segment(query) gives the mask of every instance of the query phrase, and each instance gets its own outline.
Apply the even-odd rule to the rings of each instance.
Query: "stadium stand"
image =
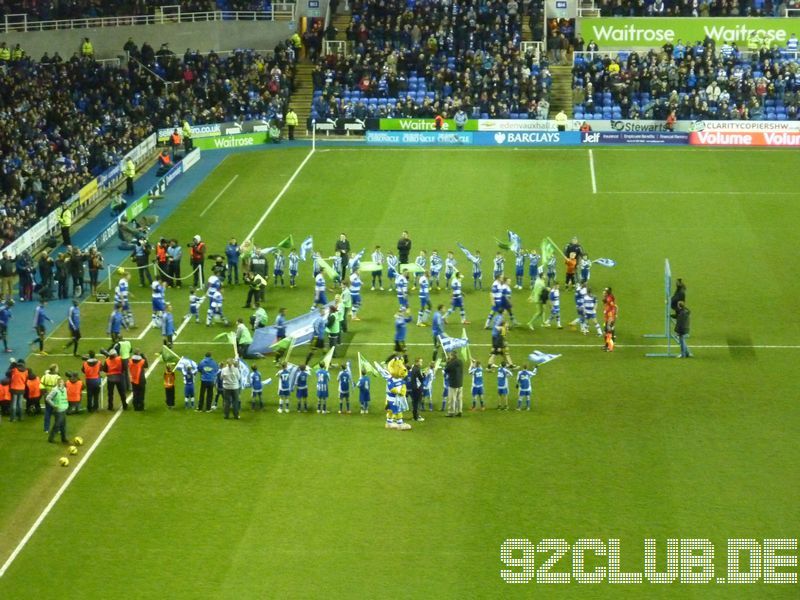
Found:
[[[350,56],[330,55],[321,57],[312,74],[314,89],[311,117],[318,120],[337,118],[451,116],[462,107],[470,117],[539,118],[541,100],[546,108],[551,77],[546,64],[537,61],[532,53],[520,55],[522,13],[518,2],[465,2],[445,4],[399,0],[357,0],[352,4],[353,16],[346,38],[354,45]]]
[[[717,17],[762,16],[783,16],[783,9],[786,5],[782,1],[762,0],[595,0],[596,5],[600,12],[601,16],[607,17],[611,16],[622,17],[636,16],[643,17]]]
[[[797,118],[800,83],[800,68],[796,54],[774,47],[763,47],[757,52],[740,51],[735,45],[724,45],[718,52],[713,42],[708,41],[685,46],[681,43],[644,53],[628,52],[575,54],[573,71],[573,110],[575,119],[665,119],[674,110],[676,119],[771,120],[793,120]]]
[[[41,21],[96,18],[118,16],[135,16],[153,14],[161,7],[179,5],[185,12],[205,12],[217,10],[226,11],[268,11],[272,2],[268,0],[125,0],[119,2],[100,2],[96,0],[58,0],[39,2],[33,2],[29,0],[0,0],[0,20],[7,15],[18,14],[27,14],[28,19]]]
[[[242,49],[224,56],[189,52],[181,59],[164,47],[151,57],[146,45],[133,52],[166,82],[157,78],[133,60],[125,68],[75,56],[65,62],[59,55],[43,56],[38,62],[26,57],[0,64],[0,229],[1,245],[5,246],[23,231],[75,193],[94,176],[119,162],[126,153],[157,127],[177,126],[185,119],[193,123],[206,123],[238,119],[270,119],[283,114],[291,90],[294,73],[294,54],[281,43],[270,58]]]

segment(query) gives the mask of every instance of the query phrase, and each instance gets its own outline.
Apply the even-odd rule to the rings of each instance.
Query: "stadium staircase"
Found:
[[[313,84],[312,75],[314,64],[306,58],[301,58],[296,65],[295,84],[295,90],[291,97],[291,104],[298,116],[298,126],[295,132],[295,139],[311,139],[311,133],[307,129],[308,120],[310,115],[313,96]],[[351,21],[351,13],[337,13],[333,18],[333,25],[338,30],[336,40],[346,40],[346,33]],[[288,132],[284,129],[284,139]]]
[[[553,118],[561,109],[565,112],[569,118],[573,118],[572,91],[572,66],[552,65],[549,67],[552,77],[552,81],[550,95],[550,113],[549,118]]]
[[[295,131],[295,138],[303,139],[310,138],[310,132],[306,131],[307,123],[310,115],[313,91],[312,74],[314,64],[306,59],[300,59],[296,65],[295,82],[295,90],[291,97],[291,104],[298,116],[298,125]]]

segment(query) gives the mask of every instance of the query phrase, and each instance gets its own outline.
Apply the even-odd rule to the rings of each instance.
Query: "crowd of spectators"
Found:
[[[784,16],[787,3],[783,0],[595,0],[595,5],[599,10],[602,17],[627,17],[631,16],[644,17],[728,17],[751,16]]]
[[[703,42],[685,45],[680,41],[645,53],[621,52],[614,54],[599,53],[576,61],[573,71],[573,98],[575,118],[665,119],[669,117],[678,119],[769,120],[793,120],[798,118],[798,106],[800,99],[800,65],[795,58],[776,47],[763,46],[757,52],[742,52],[733,44],[724,44],[718,51],[714,42],[707,39]]]
[[[4,246],[75,193],[93,177],[121,161],[124,154],[139,143],[157,127],[179,126],[184,119],[193,124],[252,118],[282,118],[288,101],[294,73],[294,52],[281,42],[269,58],[250,51],[237,51],[226,57],[189,51],[181,59],[164,47],[150,56],[145,43],[140,49],[131,41],[132,54],[173,84],[166,85],[134,60],[126,66],[105,65],[77,54],[65,60],[57,54],[43,56],[37,62],[26,56],[20,59],[0,62],[0,247]]]
[[[122,0],[115,2],[100,0],[0,0],[0,19],[9,14],[26,14],[28,20],[41,21],[145,15],[151,15],[162,6],[180,5],[182,12],[208,12],[217,10],[232,11],[268,11],[271,5],[270,0]]]
[[[509,118],[513,115],[539,115],[541,100],[547,102],[551,77],[546,66],[539,64],[531,53],[524,55],[520,52],[522,9],[518,0],[466,0],[462,2],[442,2],[398,0],[356,0],[352,4],[353,18],[346,35],[353,44],[353,51],[348,57],[332,55],[321,57],[313,72],[315,95],[312,106],[312,117],[319,119],[356,116],[395,117],[428,117],[437,114],[451,116],[460,109],[472,116]]]

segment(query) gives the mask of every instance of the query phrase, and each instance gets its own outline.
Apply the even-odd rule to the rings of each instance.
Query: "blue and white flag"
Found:
[[[459,349],[468,346],[469,340],[465,337],[460,338],[443,335],[444,336],[440,336],[440,342],[444,351],[448,353]]]
[[[547,363],[556,359],[562,356],[561,354],[549,354],[536,350],[534,350],[528,357],[529,361],[535,364],[540,365]]]
[[[181,357],[177,362],[174,368],[175,371],[182,371],[187,370],[193,373],[196,373],[198,369],[197,363],[187,357]]]
[[[239,371],[241,383],[240,387],[243,389],[251,387],[251,370],[243,359],[239,358]]]
[[[360,251],[354,257],[349,260],[348,267],[352,272],[358,271],[359,263],[365,252],[365,248]]]
[[[508,234],[510,250],[515,253],[519,253],[522,247],[521,240],[520,236],[512,231],[508,230]]]
[[[468,259],[469,260],[473,263],[475,263],[479,261],[479,259],[472,254],[463,244],[459,243],[457,243],[457,245],[463,252]]]
[[[616,265],[616,261],[612,259],[608,258],[597,258],[599,259],[594,259],[593,262],[606,267],[613,267]]]
[[[308,255],[313,253],[313,236],[309,236],[300,244],[299,255],[302,261],[306,261]]]

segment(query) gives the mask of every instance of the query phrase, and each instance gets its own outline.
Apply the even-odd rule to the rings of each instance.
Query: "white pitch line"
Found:
[[[278,194],[270,205],[262,215],[245,238],[245,240],[250,240],[263,223],[296,178],[314,153],[316,149],[312,148],[304,159]]]
[[[123,411],[119,408],[103,429],[98,437],[85,454],[82,459],[68,477],[19,543],[0,569],[0,580],[6,572],[59,500],[93,453],[119,418]],[[248,237],[249,238],[264,221],[308,161],[314,152],[313,147],[309,153],[264,213]],[[174,339],[178,337],[192,318],[187,315],[175,332]],[[146,378],[156,368],[161,361],[160,354],[153,362],[145,373]]]
[[[223,188],[207,206],[202,211],[199,216],[202,217],[215,203],[225,192],[238,178],[239,174],[237,173]]]
[[[595,167],[592,148],[590,148],[588,152],[589,154],[589,162],[591,178],[592,188],[592,194],[598,194],[596,180]]]

